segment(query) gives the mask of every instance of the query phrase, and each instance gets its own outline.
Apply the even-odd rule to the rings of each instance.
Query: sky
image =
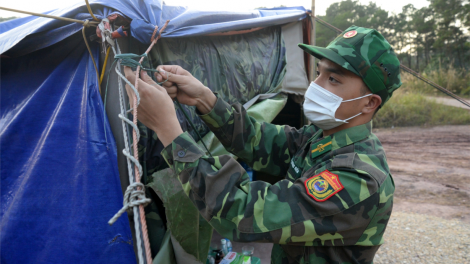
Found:
[[[167,5],[186,6],[202,10],[250,10],[259,7],[274,7],[282,5],[289,6],[303,6],[308,9],[311,9],[312,0],[239,0],[235,1],[219,0],[164,0]],[[1,6],[9,8],[41,13],[47,11],[59,8],[70,6],[77,3],[84,3],[84,0],[44,0],[40,1],[36,0],[19,0],[15,1],[2,1]],[[426,0],[379,0],[375,1],[367,0],[358,0],[362,4],[367,4],[374,1],[379,6],[384,9],[391,12],[399,13],[404,5],[411,3],[417,8],[427,6],[429,2]],[[319,15],[324,15],[328,6],[336,2],[340,2],[340,0],[325,1],[323,0],[316,0],[316,4],[315,13]],[[0,17],[4,17],[17,16],[22,17],[26,15],[0,10]]]

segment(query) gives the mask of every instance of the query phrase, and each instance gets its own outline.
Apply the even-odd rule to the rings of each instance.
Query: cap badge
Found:
[[[351,38],[355,36],[356,34],[357,36],[357,32],[356,30],[352,30],[352,31],[347,32],[342,36],[345,38]]]

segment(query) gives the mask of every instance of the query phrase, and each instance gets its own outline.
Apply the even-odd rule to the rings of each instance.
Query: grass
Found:
[[[449,106],[437,103],[435,100],[429,99],[421,93],[415,92],[411,89],[402,89],[401,88],[396,91],[392,97],[377,113],[374,119],[374,128],[383,128],[411,126],[428,126],[451,125],[470,125],[470,111],[462,108]]]
[[[462,69],[456,69],[450,63],[448,67],[442,67],[441,63],[438,63],[437,69],[429,70],[425,70],[422,74],[423,77],[449,90],[458,95],[465,97],[470,97],[470,72]],[[427,84],[408,73],[402,71],[401,77],[403,85],[402,90],[427,94],[437,96],[447,96],[435,88]]]
[[[389,127],[422,126],[457,125],[470,125],[470,111],[465,109],[440,104],[426,96],[439,96],[448,97],[433,87],[416,78],[408,73],[402,72],[401,76],[403,84],[401,88],[396,91],[392,97],[376,115],[374,119],[374,127],[391,128]],[[456,69],[450,64],[444,68],[439,61],[437,68],[425,70],[422,76],[465,98],[470,98],[470,72],[462,70]]]

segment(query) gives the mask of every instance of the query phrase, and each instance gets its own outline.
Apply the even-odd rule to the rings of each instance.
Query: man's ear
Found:
[[[375,113],[376,109],[380,107],[382,100],[380,96],[375,94],[372,94],[368,103],[363,107],[362,112],[362,113],[366,114],[371,113]]]

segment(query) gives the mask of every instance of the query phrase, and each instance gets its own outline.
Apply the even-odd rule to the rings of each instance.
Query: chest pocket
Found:
[[[334,157],[331,165],[331,169],[333,170],[341,168],[346,168],[358,170],[366,172],[374,178],[380,186],[385,180],[387,176],[384,172],[372,165],[368,163],[361,160],[357,154],[358,153],[352,152],[354,153],[341,154]]]

